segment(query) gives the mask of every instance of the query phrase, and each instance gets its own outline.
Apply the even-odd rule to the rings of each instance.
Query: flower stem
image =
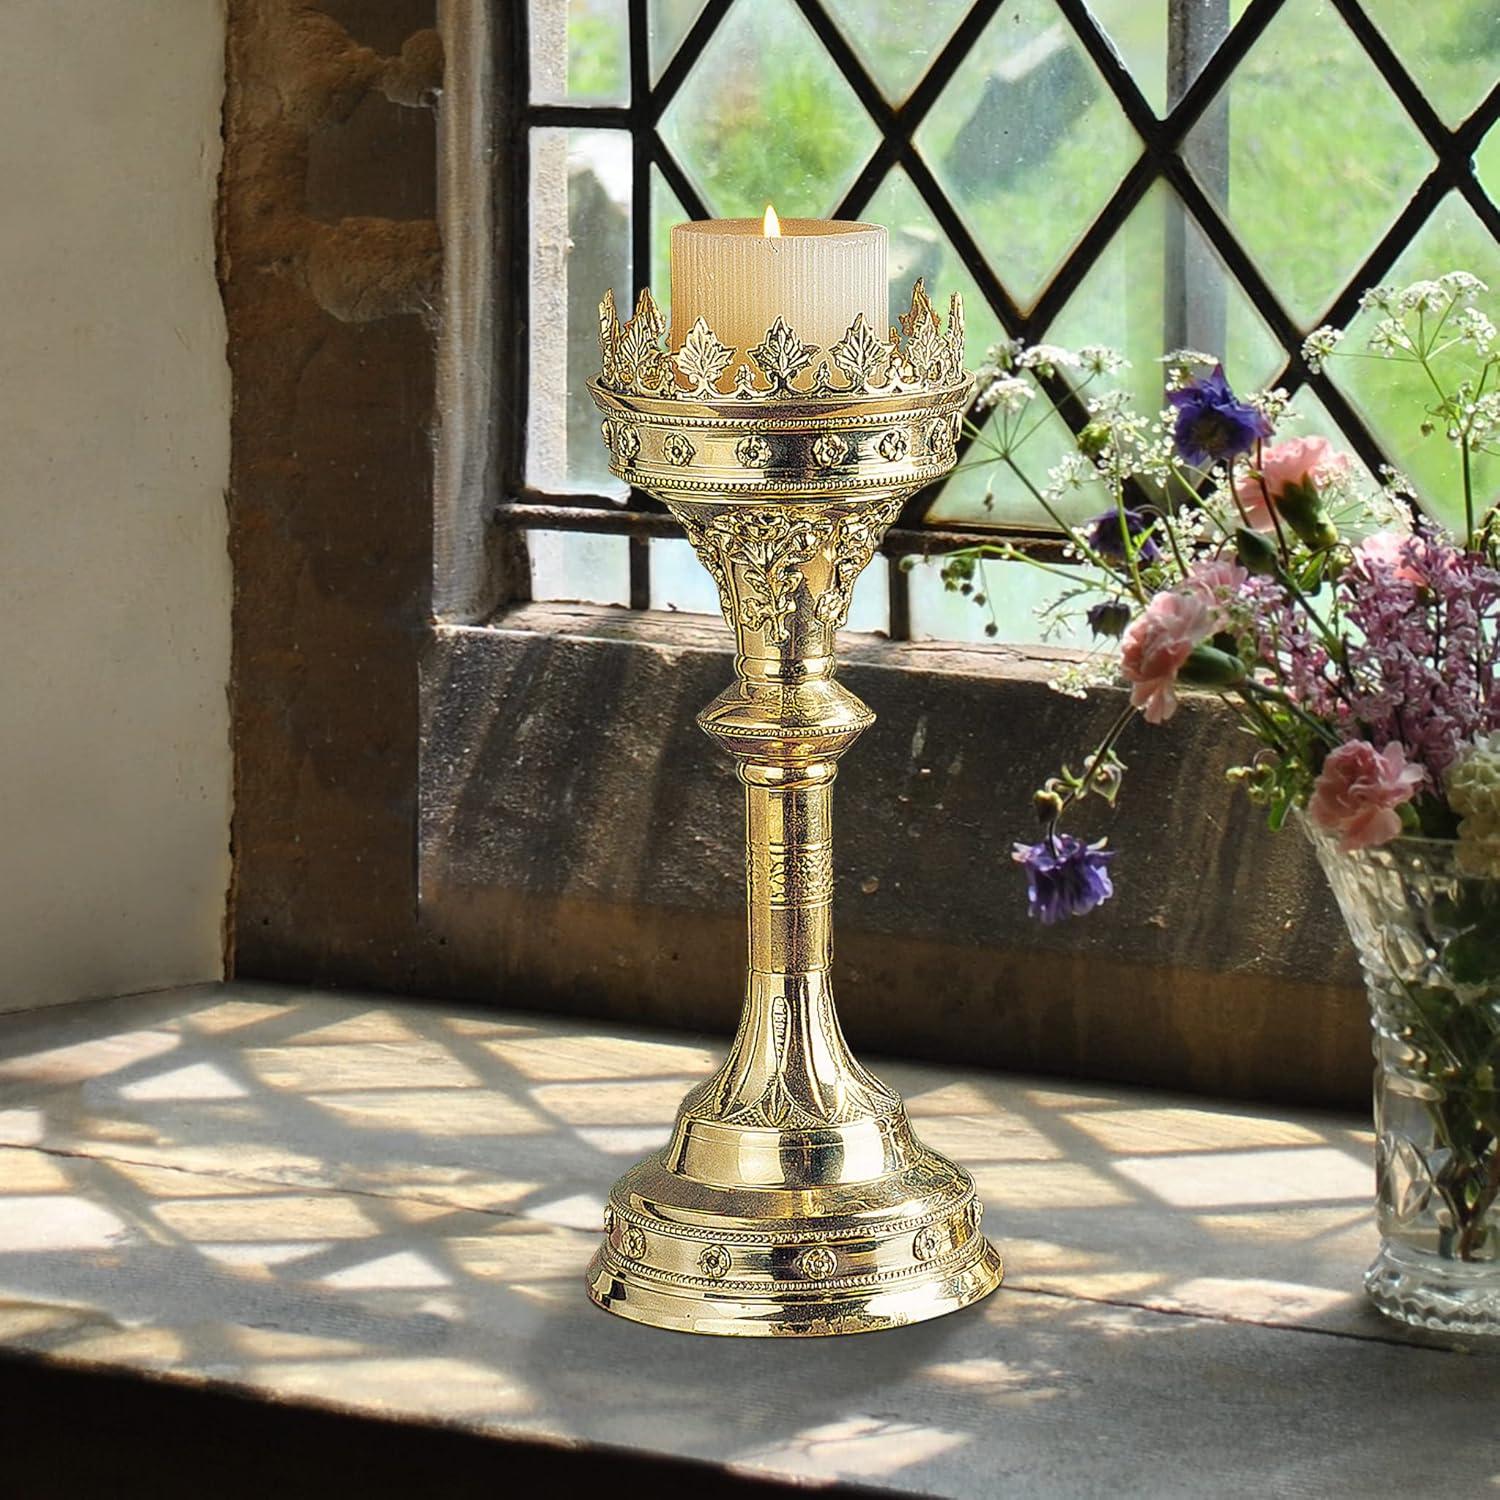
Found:
[[[1052,521],[1077,545],[1082,549],[1087,560],[1104,572],[1124,583],[1141,603],[1146,603],[1146,596],[1138,581],[1121,575],[1100,553],[1075,533],[1031,480],[1015,462],[1007,457],[1007,461],[1023,484]]]
[[[1465,431],[1460,442],[1461,465],[1466,526],[1466,547],[1472,551],[1477,548],[1479,539],[1476,534],[1471,466],[1471,457],[1469,434]]]
[[[1124,709],[1113,723],[1085,765],[1084,773],[1077,787],[1069,792],[1051,819],[1048,828],[1049,843],[1054,839],[1058,823],[1066,810],[1088,792],[1106,758],[1113,749],[1123,731],[1136,714],[1136,708],[1132,705]]]
[[[1248,677],[1235,688],[1243,695],[1277,703],[1301,721],[1313,732],[1331,746],[1336,747],[1339,743],[1337,735],[1328,727],[1310,715],[1285,694],[1278,690],[1270,688]]]

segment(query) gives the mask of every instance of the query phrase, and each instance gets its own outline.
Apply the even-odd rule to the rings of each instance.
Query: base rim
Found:
[[[638,1323],[675,1332],[728,1336],[775,1337],[819,1337],[885,1331],[940,1317],[976,1303],[1000,1287],[1004,1273],[1003,1259],[988,1241],[981,1238],[976,1256],[960,1270],[912,1278],[909,1283],[872,1293],[856,1291],[825,1298],[810,1297],[791,1288],[762,1297],[715,1295],[695,1286],[670,1287],[638,1278],[610,1263],[603,1249],[597,1252],[588,1272],[588,1296],[602,1310]]]

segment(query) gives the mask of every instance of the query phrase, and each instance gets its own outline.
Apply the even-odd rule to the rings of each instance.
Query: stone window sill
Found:
[[[660,1464],[655,1493],[717,1493],[714,1477],[950,1496],[1251,1494],[1476,1493],[1494,1481],[1492,1420],[1500,1362],[1383,1322],[1356,1291],[1372,1247],[1370,1138],[1360,1116],[1243,1108],[1124,1089],[895,1062],[876,1067],[902,1090],[921,1135],[972,1169],[1008,1269],[1005,1287],[975,1310],[891,1334],[801,1343],[697,1339],[640,1328],[594,1310],[582,1291],[607,1186],[629,1161],[662,1139],[683,1091],[709,1069],[722,1043],[517,1013],[234,983],[0,1018],[0,1351],[38,1370],[6,1412],[19,1433],[44,1370],[216,1386],[256,1402],[448,1427],[493,1444],[497,1466],[524,1452]]]

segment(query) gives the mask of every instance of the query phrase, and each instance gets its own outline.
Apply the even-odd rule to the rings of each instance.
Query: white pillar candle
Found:
[[[839,341],[861,312],[877,338],[888,332],[887,235],[885,227],[849,221],[790,219],[777,223],[769,207],[765,219],[706,220],[676,224],[671,231],[671,347],[679,349],[700,316],[723,344],[736,351],[736,364],[760,341],[779,316],[804,343],[826,351]]]

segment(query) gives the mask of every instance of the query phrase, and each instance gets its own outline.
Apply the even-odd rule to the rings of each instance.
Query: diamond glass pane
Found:
[[[707,0],[649,0],[647,11],[648,51],[652,84],[656,83],[704,8]]]
[[[529,0],[528,25],[532,100],[538,103],[626,105],[630,99],[627,0]]]
[[[757,217],[769,200],[783,216],[828,217],[876,144],[877,130],[792,0],[740,0],[719,27],[660,121],[661,135],[716,217]]]
[[[1087,9],[1132,76],[1139,89],[1158,116],[1164,117],[1181,99],[1234,24],[1242,17],[1250,0],[1183,0],[1175,8],[1169,0],[1085,0]],[[1178,37],[1174,46],[1168,39],[1173,9],[1177,12]]]
[[[1471,114],[1494,86],[1500,67],[1500,6],[1493,0],[1363,0],[1363,8],[1385,37],[1436,112],[1449,126],[1456,126]]]
[[[1361,413],[1394,465],[1416,484],[1425,509],[1451,528],[1462,528],[1464,515],[1461,467],[1457,451],[1440,429],[1424,438],[1418,429],[1435,396],[1427,375],[1414,363],[1363,357],[1335,357],[1327,365],[1329,375]],[[1460,268],[1477,275],[1492,288],[1479,304],[1492,320],[1500,324],[1500,248],[1466,203],[1456,194],[1447,196],[1382,281],[1398,286]],[[1477,455],[1471,472],[1477,511],[1496,499],[1500,487],[1500,457]],[[1447,390],[1478,368],[1472,349],[1460,345],[1434,358],[1434,370]],[[1380,314],[1371,311],[1352,321],[1342,349],[1359,356]]]
[[[651,609],[706,615],[718,615],[720,610],[716,585],[686,540],[674,538],[653,538],[650,542],[650,605]]]
[[[1281,345],[1210,245],[1195,220],[1168,186],[1159,182],[1142,199],[1047,331],[1048,342],[1074,349],[1090,344],[1108,345],[1128,357],[1132,366],[1114,379],[1132,392],[1138,411],[1154,412],[1165,403],[1163,355],[1187,347],[1221,356],[1232,385],[1243,391],[1266,385],[1281,371],[1286,357]]]
[[[910,308],[913,283],[921,276],[936,306],[946,315],[950,293],[959,292],[965,305],[966,362],[971,368],[982,360],[984,349],[1002,337],[1001,324],[904,169],[894,168],[861,212],[861,219],[888,227],[889,323]]]
[[[1058,610],[1049,609],[1078,585],[1022,562],[985,561],[977,565],[973,594],[967,596],[947,588],[941,576],[941,561],[924,559],[912,566],[908,576],[909,605],[913,639],[944,639],[979,643],[996,640],[1012,644],[1041,644],[1084,649],[1096,645],[1082,613],[1097,597],[1093,595],[1063,602]]]
[[[1474,168],[1478,181],[1492,202],[1500,207],[1500,125],[1489,130],[1475,155]]]
[[[1103,487],[1093,484],[1047,499],[1048,473],[1076,448],[1072,434],[1044,392],[1031,381],[1035,396],[1018,413],[995,409],[980,426],[923,519],[929,523],[976,527],[993,526],[1048,530],[1098,514],[1109,501]]]
[[[892,319],[909,306],[912,283],[921,275],[939,307],[946,309],[949,294],[957,290],[965,300],[966,362],[972,369],[985,361],[987,348],[1003,339],[1003,327],[904,170],[897,168],[890,174],[862,213],[867,220],[887,225],[890,232],[889,270]],[[987,437],[970,449],[960,466],[933,499],[926,520],[970,524],[1049,524],[1019,476],[1006,465],[997,465]],[[1061,421],[1054,417],[1048,432],[1030,441],[1019,456],[1028,478],[1045,485],[1046,468],[1057,461],[1070,442]],[[1051,409],[1043,396],[1033,406],[1033,419]]]
[[[969,9],[968,0],[930,0],[914,5],[911,0],[823,0],[824,6],[885,95],[894,105],[903,102],[935,59]]]
[[[625,537],[531,530],[526,537],[530,565],[532,599],[539,601],[562,601],[622,605],[629,604],[629,569],[628,542]]]
[[[849,615],[844,630],[857,633],[887,632],[889,625],[889,563],[878,554],[857,579],[851,598]]]
[[[596,410],[584,384],[598,369],[598,303],[606,288],[613,288],[618,304],[629,307],[632,297],[630,222],[632,144],[628,132],[538,128],[530,132],[531,170],[530,317],[526,474],[528,484],[543,491],[592,493],[619,498],[628,490],[609,474]]]
[[[917,147],[1009,292],[1023,308],[1032,306],[1049,278],[1089,227],[1138,155],[1141,145],[1110,90],[1052,0],[1010,0],[991,21],[916,134]]]
[[[1202,187],[1226,214],[1239,238],[1292,316],[1310,328],[1378,241],[1432,165],[1432,157],[1411,122],[1329,0],[1300,0],[1281,9],[1235,72],[1219,100],[1188,137],[1185,155]],[[1227,101],[1227,149],[1222,111]]]

